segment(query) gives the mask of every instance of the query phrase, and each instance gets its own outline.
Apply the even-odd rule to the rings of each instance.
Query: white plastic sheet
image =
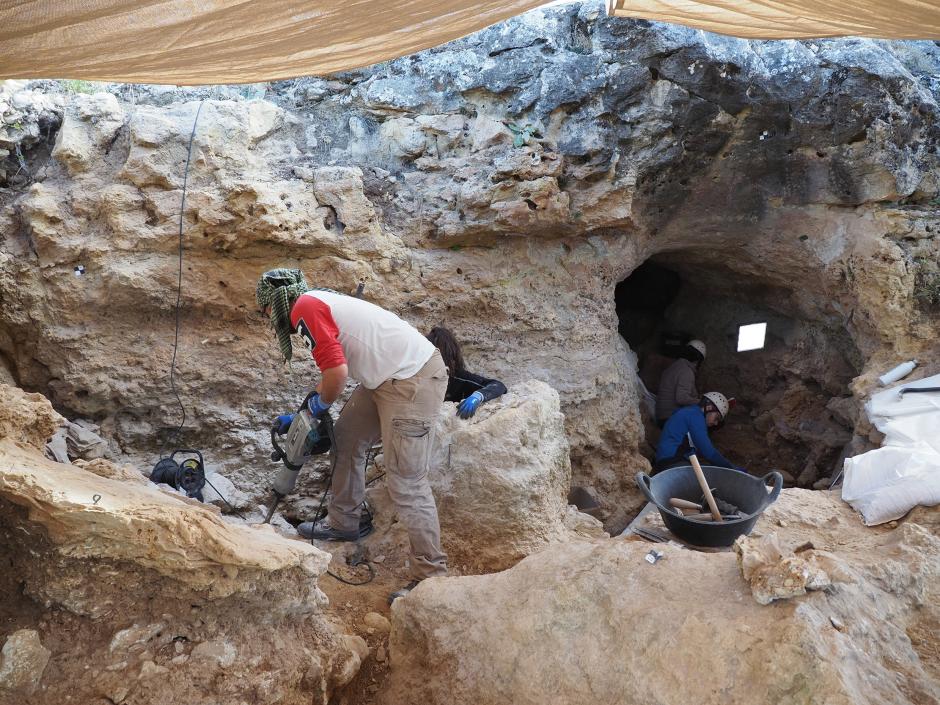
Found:
[[[901,389],[940,387],[940,374],[914,382],[902,383],[874,395],[865,407],[872,424],[885,435],[883,447],[845,460],[845,477],[841,497],[860,512],[867,525],[874,525],[900,518],[915,506],[940,504],[940,392],[898,394]]]

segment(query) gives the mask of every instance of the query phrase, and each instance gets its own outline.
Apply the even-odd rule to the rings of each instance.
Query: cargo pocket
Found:
[[[429,421],[403,418],[393,418],[392,423],[393,435],[392,444],[394,448],[394,462],[388,469],[403,478],[419,478],[424,476],[428,470],[431,434],[431,425]]]

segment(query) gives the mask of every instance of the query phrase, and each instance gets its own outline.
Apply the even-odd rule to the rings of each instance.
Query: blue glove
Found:
[[[331,405],[322,401],[318,393],[314,393],[308,401],[308,408],[313,415],[318,418],[328,411]]]
[[[286,414],[284,415],[280,415],[276,417],[272,424],[272,427],[277,434],[282,435],[287,433],[293,420],[294,416],[293,414]]]
[[[473,416],[480,405],[483,401],[483,395],[479,392],[474,392],[460,403],[457,410],[457,414],[463,419],[467,419]]]

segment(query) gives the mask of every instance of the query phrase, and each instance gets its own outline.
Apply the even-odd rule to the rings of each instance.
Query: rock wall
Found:
[[[274,265],[301,266],[314,283],[349,292],[363,281],[366,297],[402,315],[423,330],[442,322],[457,331],[471,367],[513,383],[536,377],[560,390],[576,482],[595,487],[622,519],[638,504],[631,477],[647,466],[633,374],[635,359],[618,334],[613,287],[643,261],[656,256],[714,295],[753,297],[767,308],[848,337],[859,353],[863,373],[852,383],[855,409],[878,371],[906,357],[936,360],[938,189],[938,47],[932,42],[821,41],[746,42],[663,25],[605,17],[600,6],[586,3],[538,10],[447,45],[368,69],[259,87],[183,90],[106,86],[104,94],[64,93],[48,81],[18,88],[4,104],[24,106],[2,135],[7,188],[0,193],[0,352],[20,386],[46,393],[60,410],[97,421],[116,448],[145,467],[182,418],[168,379],[174,339],[181,192],[191,131],[198,112],[183,222],[185,247],[176,383],[187,414],[181,437],[207,451],[249,491],[269,478],[265,432],[270,417],[295,405],[312,382],[309,362],[281,367],[269,330],[252,312],[257,274]],[[29,172],[15,168],[17,145]]]

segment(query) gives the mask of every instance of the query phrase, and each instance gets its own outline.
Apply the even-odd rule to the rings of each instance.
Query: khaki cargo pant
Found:
[[[410,538],[412,573],[415,579],[446,575],[446,557],[441,546],[438,513],[428,480],[429,463],[435,439],[434,425],[446,392],[448,374],[439,352],[435,350],[434,355],[413,377],[402,380],[388,380],[373,391],[360,385],[351,395],[335,425],[335,463],[332,481],[332,499],[328,508],[331,526],[342,531],[351,531],[358,528],[360,508],[365,492],[365,460],[370,447],[381,438],[386,468],[386,486]]]

